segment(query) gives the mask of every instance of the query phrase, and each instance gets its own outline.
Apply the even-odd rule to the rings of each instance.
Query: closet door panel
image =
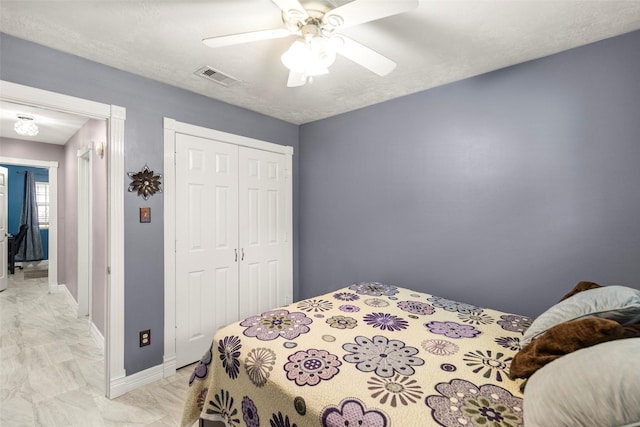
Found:
[[[240,317],[273,309],[285,303],[285,295],[291,287],[289,275],[283,270],[289,268],[285,259],[290,259],[289,246],[286,235],[287,223],[291,219],[286,213],[286,203],[287,185],[290,185],[286,170],[287,163],[285,155],[243,147],[239,148],[239,237],[242,259],[240,263],[240,296],[242,300]]]
[[[176,363],[178,368],[201,358],[211,344],[211,338],[216,329],[238,319],[238,272],[236,255],[238,246],[238,146],[188,135],[176,134]]]

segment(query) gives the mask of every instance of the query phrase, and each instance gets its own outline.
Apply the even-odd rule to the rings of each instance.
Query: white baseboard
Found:
[[[92,337],[101,350],[104,351],[105,346],[104,345],[104,337],[95,324],[95,323],[91,322],[90,329],[90,333]]]
[[[58,285],[53,277],[49,276],[49,280],[48,285],[49,289],[49,293],[54,293],[58,292],[59,288],[60,285]]]
[[[175,374],[176,372],[176,356],[174,353],[173,355],[167,356],[163,356],[163,373],[165,378]]]
[[[116,398],[124,394],[172,375],[176,373],[175,362],[175,357],[173,358],[166,359],[162,365],[157,365],[132,375],[119,378],[111,381],[111,385],[109,398],[112,399]]]
[[[54,293],[58,291],[59,285],[57,282],[57,273],[54,272],[53,275],[51,270],[49,268],[48,283],[49,293]],[[48,270],[49,264],[48,260],[45,260],[47,268]]]
[[[128,392],[162,379],[175,373],[175,356],[173,359],[165,360],[164,364],[155,366],[129,376],[112,379],[110,383],[110,389],[109,398],[114,399]],[[105,338],[92,321],[89,329],[92,337],[100,347],[104,350]],[[55,291],[63,293],[67,296],[77,312],[78,304],[65,284],[59,284]]]
[[[78,306],[78,303],[68,289],[65,284],[58,284],[56,290],[56,292],[61,292],[65,294],[66,294],[73,306],[77,313]]]
[[[100,331],[95,324],[96,323],[90,322],[90,334],[100,349],[104,351],[105,345],[105,341],[104,337]],[[68,289],[65,284],[61,284],[56,287],[56,292],[60,292],[65,294],[69,299],[74,309],[77,313],[79,305],[78,304]]]
[[[163,378],[163,365],[157,365],[153,367],[129,376],[122,377],[111,381],[110,393],[109,398],[113,399],[122,395],[128,392],[157,381]]]

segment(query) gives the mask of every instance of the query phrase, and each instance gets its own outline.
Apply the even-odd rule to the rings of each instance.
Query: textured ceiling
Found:
[[[2,101],[0,104],[0,138],[16,139],[64,145],[88,120],[88,118],[75,115],[17,104]],[[22,136],[17,134],[14,129],[14,125],[17,120],[17,116],[26,115],[32,117],[34,122],[38,126],[39,132],[37,136]]]
[[[169,1],[147,0],[20,1],[2,0],[0,4],[0,27],[2,32],[255,111],[296,124],[306,123],[572,48],[635,30],[640,29],[640,1],[594,0],[452,0],[440,1],[422,0],[418,8],[405,13],[345,29],[342,33],[394,60],[399,66],[383,78],[340,56],[333,65],[328,75],[317,77],[312,84],[294,88],[286,87],[288,71],[280,62],[280,56],[292,42],[292,38],[255,42],[237,46],[212,49],[200,42],[204,38],[234,33],[282,27],[281,11],[269,0],[219,0]],[[229,88],[193,74],[202,66],[209,66],[241,80]],[[324,1],[329,7],[341,4],[346,0]]]

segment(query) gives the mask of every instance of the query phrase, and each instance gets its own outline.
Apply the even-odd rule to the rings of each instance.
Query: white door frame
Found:
[[[49,218],[50,222],[49,226],[48,249],[48,285],[50,293],[57,292],[58,288],[58,204],[57,196],[58,192],[58,161],[42,161],[30,159],[4,157],[0,155],[0,163],[5,164],[41,168],[48,170],[50,199],[49,210]]]
[[[97,119],[107,120],[108,200],[107,266],[108,274],[106,306],[105,367],[106,394],[110,399],[126,393],[127,389],[126,373],[124,367],[124,156],[124,124],[126,117],[126,109],[120,106],[105,104],[48,91],[0,80],[0,100],[10,102],[55,110]],[[56,200],[57,195],[51,194],[52,200]],[[57,248],[57,233],[55,241]],[[58,174],[54,174],[56,181]]]
[[[2,197],[0,197],[0,267],[0,291],[6,290],[8,285],[8,222],[8,170],[4,167],[0,167],[0,180],[1,178],[0,186]]]
[[[92,213],[92,176],[91,145],[87,145],[77,151],[77,209],[78,227],[77,231],[78,245],[77,280],[78,316],[89,316],[89,324],[91,324],[92,302],[92,232]]]
[[[175,193],[176,183],[175,146],[175,135],[178,133],[216,140],[233,144],[287,155],[287,173],[292,174],[292,163],[293,147],[276,144],[181,122],[165,117],[164,122],[164,261],[164,340],[163,371],[164,378],[176,373],[176,334],[175,330],[176,320],[175,294],[176,290],[175,276],[176,270],[176,247],[175,242],[176,236]],[[287,202],[287,208],[288,216],[292,214],[292,196]],[[292,246],[292,228],[287,230],[289,243]],[[285,300],[292,301],[293,295],[284,295]],[[292,224],[291,217],[287,223]]]

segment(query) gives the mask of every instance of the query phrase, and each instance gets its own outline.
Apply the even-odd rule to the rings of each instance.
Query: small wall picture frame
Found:
[[[140,223],[150,223],[151,221],[151,211],[150,207],[141,207],[139,211],[139,217]]]

